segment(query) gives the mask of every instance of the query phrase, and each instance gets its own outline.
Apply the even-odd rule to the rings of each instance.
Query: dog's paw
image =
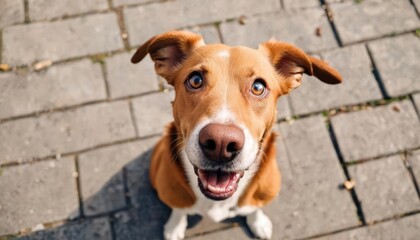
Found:
[[[262,211],[263,210],[258,210],[253,213],[247,216],[246,220],[249,227],[255,236],[261,239],[270,239],[272,236],[272,228],[273,230],[272,224],[270,220]]]
[[[176,214],[173,214],[165,225],[164,228],[164,238],[167,240],[177,240],[184,239],[187,226],[187,220],[186,215],[180,216]]]

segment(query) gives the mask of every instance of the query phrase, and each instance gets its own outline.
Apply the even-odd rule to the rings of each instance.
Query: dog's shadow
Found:
[[[43,230],[30,233],[18,239],[32,240],[37,239],[112,239],[116,240],[121,239],[127,240],[132,239],[163,239],[163,232],[164,226],[170,215],[171,209],[162,203],[159,199],[156,192],[151,186],[149,179],[149,169],[152,150],[151,148],[131,161],[115,174],[103,185],[99,191],[80,203],[81,207],[69,215],[70,220],[74,216],[80,216],[55,227],[50,226]],[[200,215],[188,216],[188,226],[186,237],[190,238],[235,225],[239,225],[248,236],[252,239],[252,234],[246,225],[244,217],[238,217],[226,220],[221,223],[212,223],[207,219],[203,219]],[[111,209],[115,210],[105,212],[101,212],[100,208]],[[92,215],[90,212],[100,212]],[[120,197],[121,193],[126,196]]]

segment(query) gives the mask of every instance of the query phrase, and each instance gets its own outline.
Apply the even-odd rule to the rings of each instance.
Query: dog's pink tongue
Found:
[[[230,173],[215,171],[210,171],[198,170],[198,175],[204,188],[214,193],[221,193],[232,190],[235,187],[231,184],[235,184],[238,179],[239,174],[235,173]]]
[[[225,189],[229,183],[231,174],[229,173],[215,172],[211,172],[207,174],[207,183],[213,187],[221,189]]]

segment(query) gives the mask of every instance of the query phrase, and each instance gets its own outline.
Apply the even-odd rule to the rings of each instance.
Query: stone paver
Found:
[[[130,60],[134,53],[135,52],[118,54],[106,59],[107,79],[109,86],[111,98],[115,98],[144,93],[158,90],[158,78],[155,73],[153,61],[148,56],[139,63],[137,64],[132,64]]]
[[[416,107],[417,113],[419,116],[419,120],[420,118],[420,93],[412,95],[413,101]]]
[[[58,160],[52,160],[20,166],[11,167],[3,170],[0,176],[0,187],[1,191],[0,198],[0,236],[3,235],[15,233],[24,228],[30,228],[40,223],[49,222],[66,219],[70,217],[75,217],[79,215],[79,205],[76,187],[76,182],[74,178],[75,166],[74,157],[68,157]]]
[[[355,190],[361,203],[367,223],[388,218],[400,214],[420,209],[420,202],[409,173],[399,155],[393,156],[365,163],[349,166],[350,177],[355,180],[356,184]]]
[[[349,161],[366,159],[381,155],[393,153],[406,149],[414,148],[420,146],[420,125],[413,106],[408,100],[397,103],[392,103],[386,106],[382,106],[369,110],[365,110],[337,115],[332,118],[332,125],[343,157],[345,161]]]
[[[197,240],[204,239],[215,239],[222,240],[241,239],[251,239],[252,236],[249,233],[247,234],[245,229],[240,227],[235,227],[231,228],[225,229],[222,230],[203,235],[200,235],[189,238],[192,239]]]
[[[231,219],[224,221],[223,221],[216,223],[212,220],[209,218],[205,216],[194,215],[190,215],[188,218],[188,224],[189,224],[185,234],[186,239],[187,238],[192,238],[208,233],[212,232],[216,232],[216,233],[222,229],[225,229],[234,226],[241,223],[238,219],[241,220],[240,218]],[[238,232],[236,236],[241,236],[243,235],[243,231],[241,230],[242,232]],[[246,224],[244,220],[242,225]],[[241,219],[245,220],[245,218]],[[210,236],[212,236],[211,233]]]
[[[172,121],[173,121],[172,108],[171,102],[174,98],[174,91],[170,91],[168,92],[161,92],[148,95],[139,98],[133,99],[132,103],[136,122],[138,131],[140,137],[162,133],[165,125]]]
[[[283,2],[284,7],[287,9],[298,8],[315,7],[319,7],[320,5],[320,1],[316,0],[298,0],[300,1],[292,0],[282,0]]]
[[[409,1],[363,1],[360,3],[354,3],[353,1],[340,4],[334,4],[330,6],[334,17],[334,22],[343,43],[347,44],[379,37],[386,35],[399,33],[416,29],[420,27],[420,22],[412,6]]]
[[[324,11],[320,8],[301,10],[298,15],[295,11],[283,11],[272,14],[266,14],[255,17],[246,18],[244,26],[237,21],[228,22],[221,24],[221,30],[225,43],[231,45],[244,45],[255,48],[262,42],[267,41],[274,37],[277,40],[292,43],[301,48],[307,51],[317,51],[329,49],[337,47],[337,44],[332,32]],[[322,32],[321,36],[316,35],[316,28],[320,28]]]
[[[417,150],[407,154],[407,160],[412,169],[416,182],[417,180],[417,185],[420,186],[420,150]]]
[[[4,27],[19,23],[23,23],[25,19],[24,12],[24,2],[22,1],[10,0],[2,0],[1,4],[0,5],[0,29],[4,28]]]
[[[160,201],[155,192],[148,183],[147,187],[141,189],[138,192],[141,205],[139,208],[133,208],[128,211],[123,211],[116,214],[113,226],[115,234],[115,240],[119,240],[138,239],[140,235],[144,239],[163,239],[163,227],[169,217],[171,210]]]
[[[379,71],[382,81],[388,94],[393,97],[411,93],[416,91],[420,91],[420,82],[418,78],[420,71],[418,64],[420,53],[420,39],[414,35],[410,34],[391,38],[383,39],[369,43],[368,46],[372,53],[373,58]]]
[[[157,2],[160,0],[113,0],[112,3],[113,1],[113,6],[128,5],[137,4],[141,4],[153,2]]]
[[[36,232],[17,239],[22,240],[54,240],[58,239],[65,240],[81,239],[92,240],[111,240],[112,236],[110,224],[108,219],[105,217],[71,224],[67,224],[63,226],[44,231]]]
[[[80,181],[84,212],[85,215],[93,215],[113,211],[127,206],[126,203],[126,195],[124,187],[122,170],[125,165],[133,161],[146,152],[156,141],[155,138],[150,140],[145,140],[116,145],[96,150],[79,155],[78,161],[79,165]],[[140,177],[135,182],[141,181]]]
[[[259,2],[243,0],[234,1],[214,0],[207,0],[203,2],[198,2],[194,0],[185,0],[181,1],[170,1],[157,4],[150,4],[133,8],[125,8],[124,15],[129,35],[129,41],[132,46],[141,44],[153,36],[168,30],[191,26],[199,24],[209,23],[225,19],[236,18],[244,14],[250,15],[278,10],[280,9],[280,2],[276,0],[268,0],[263,2]],[[204,9],[197,6],[206,6]],[[171,16],[177,16],[176,18]]]
[[[148,175],[151,153],[151,149],[145,152],[143,151],[142,155],[127,165],[127,182],[131,204],[135,207],[131,209],[132,210],[120,212],[115,215],[114,230],[116,234],[116,239],[138,239],[138,235],[146,239],[162,239],[163,227],[169,217],[170,212],[171,210],[160,201],[156,193],[152,188],[150,184]],[[152,138],[146,145],[148,146],[157,140],[156,138]]]
[[[289,103],[290,101],[288,96],[281,96],[277,101],[277,119],[284,119],[292,116],[292,115]]]
[[[37,23],[10,27],[3,29],[3,36],[2,61],[10,65],[19,65],[30,64],[39,60],[52,60],[54,61],[115,50],[123,48],[123,44],[121,38],[116,16],[114,13],[92,15],[79,18],[53,22]],[[26,40],[31,39],[31,41]]]
[[[413,2],[415,5],[417,10],[417,14],[420,15],[420,0],[413,0]]]
[[[366,48],[362,45],[356,45],[350,47],[342,48],[327,52],[322,55],[324,60],[339,71],[343,77],[343,83],[338,85],[328,85],[319,81],[314,77],[305,76],[302,85],[290,94],[290,99],[294,115],[303,114],[335,108],[340,106],[361,103],[382,98],[378,85],[371,71],[371,65]]]
[[[106,99],[106,93],[105,84],[99,64],[94,64],[89,60],[80,61],[62,64],[51,67],[44,71],[36,73],[31,72],[23,73],[16,73],[12,72],[6,73],[0,73],[0,118],[6,118],[30,113],[38,111],[42,111],[99,100]]]
[[[420,231],[420,215],[416,213],[416,215],[405,217],[401,219],[388,221],[371,226],[367,227],[358,228],[353,230],[347,231],[340,233],[319,238],[316,240],[340,240],[344,239],[349,240],[359,240],[363,239],[380,240],[405,239],[406,240],[417,239]]]
[[[189,28],[186,29],[186,30],[198,33],[199,34],[202,36],[206,44],[220,43],[221,42],[218,31],[215,25],[211,25],[209,26],[205,26],[201,27],[197,26]]]
[[[130,114],[128,102],[116,102],[108,104],[100,104],[82,107],[77,109],[49,114],[42,115],[38,118],[27,118],[0,124],[0,139],[8,139],[0,145],[0,163],[4,163],[9,161],[24,160],[34,157],[40,157],[76,151],[115,141],[134,137],[135,133]]]
[[[52,2],[48,0],[28,0],[29,17],[31,21],[49,19],[65,16],[69,16],[73,15],[86,13],[95,11],[99,11],[108,9],[108,4],[107,0],[92,0],[88,1],[80,0],[61,0]]]
[[[323,118],[318,116],[297,120],[292,124],[282,123],[279,128],[281,136],[278,142],[278,160],[282,175],[282,189],[278,198],[264,209],[276,228],[272,239],[293,239],[307,237],[336,229],[359,225],[356,210],[349,193],[337,187],[346,180],[328,134]]]

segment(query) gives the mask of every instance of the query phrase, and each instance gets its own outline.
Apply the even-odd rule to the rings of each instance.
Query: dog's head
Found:
[[[292,45],[275,41],[269,41],[261,44],[258,50],[238,46],[232,47],[220,44],[205,45],[200,35],[184,31],[172,31],[153,37],[141,46],[132,58],[132,63],[138,63],[149,53],[154,62],[156,72],[174,86],[176,95],[173,105],[174,122],[179,134],[178,139],[180,151],[185,151],[189,161],[194,167],[202,193],[209,198],[219,200],[229,198],[236,190],[240,179],[251,165],[260,159],[262,145],[276,118],[276,102],[279,96],[286,94],[301,84],[302,74],[314,75],[322,81],[331,84],[341,83],[341,77],[336,71],[320,60],[311,57]]]

